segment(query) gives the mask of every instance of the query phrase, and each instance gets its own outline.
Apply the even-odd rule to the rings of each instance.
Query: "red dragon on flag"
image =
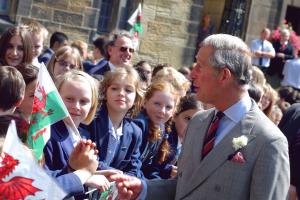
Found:
[[[16,176],[7,181],[2,180],[15,170],[15,168],[19,163],[19,161],[15,159],[10,155],[8,153],[2,152],[0,159],[0,165],[1,163],[0,172],[0,199],[14,200],[17,199],[24,199],[28,196],[33,195],[37,192],[42,190],[33,186],[32,183],[34,180],[32,179],[19,176]]]

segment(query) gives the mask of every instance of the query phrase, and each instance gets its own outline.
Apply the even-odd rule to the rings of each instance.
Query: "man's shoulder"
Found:
[[[253,112],[253,117],[255,118],[252,131],[256,136],[257,137],[263,140],[274,140],[282,138],[285,138],[283,134],[277,126],[261,111],[257,108],[251,112]]]

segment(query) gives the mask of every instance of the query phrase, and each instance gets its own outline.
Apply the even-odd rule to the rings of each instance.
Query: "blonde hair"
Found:
[[[158,71],[152,79],[152,83],[153,82],[160,80],[164,80],[171,83],[173,86],[179,93],[181,97],[185,96],[190,87],[191,84],[189,80],[182,74],[172,67],[166,67]]]
[[[114,71],[110,71],[106,73],[103,80],[100,85],[100,102],[102,103],[106,101],[106,94],[108,87],[110,87],[114,80],[123,79],[128,79],[132,82],[135,87],[136,93],[135,101],[134,102],[134,106],[130,109],[130,113],[131,117],[132,117],[136,116],[141,107],[144,91],[142,90],[141,83],[139,76],[136,70],[132,67],[128,66],[123,66],[125,67],[117,67]]]
[[[266,84],[266,79],[264,74],[261,69],[260,69],[256,66],[252,66],[251,70],[252,74],[251,81],[253,84],[258,85],[262,87]]]
[[[76,69],[83,71],[83,67],[80,54],[77,48],[72,47],[68,46],[64,46],[60,48],[59,48],[51,58],[47,66],[48,71],[52,78],[55,79],[54,74],[54,68],[56,61],[61,60],[59,59],[64,59],[69,56],[75,59],[75,64],[77,68]]]
[[[84,55],[84,51],[86,51],[87,53],[88,48],[88,44],[86,42],[79,40],[75,40],[71,45],[71,47],[74,47],[78,49],[81,56],[82,58]]]
[[[43,37],[43,40],[46,40],[48,36],[48,32],[49,33],[47,29],[40,23],[34,20],[30,20],[32,21],[25,22],[24,25],[28,26],[29,30],[32,34],[35,34]]]
[[[98,88],[99,86],[98,81],[86,73],[85,72],[73,69],[63,74],[58,76],[55,82],[56,88],[57,86],[58,91],[60,91],[64,83],[71,80],[84,80],[89,83],[92,93],[91,103],[91,107],[87,116],[82,123],[87,125],[91,123],[91,122],[94,118],[97,110],[98,102]]]

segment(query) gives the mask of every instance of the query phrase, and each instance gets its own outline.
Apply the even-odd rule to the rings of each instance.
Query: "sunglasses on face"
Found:
[[[119,47],[119,49],[121,52],[125,52],[129,51],[130,53],[134,53],[135,50],[132,48],[128,47],[118,46],[114,45],[115,47]]]

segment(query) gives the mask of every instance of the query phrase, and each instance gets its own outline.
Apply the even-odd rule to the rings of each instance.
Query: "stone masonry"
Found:
[[[91,41],[92,38],[96,31],[97,26],[101,0],[23,0],[19,1],[17,9],[16,18],[17,23],[23,22],[27,20],[33,19],[41,23],[49,30],[49,38],[53,32],[57,31],[61,31],[67,34],[71,40],[78,39],[82,40],[86,42]]]

